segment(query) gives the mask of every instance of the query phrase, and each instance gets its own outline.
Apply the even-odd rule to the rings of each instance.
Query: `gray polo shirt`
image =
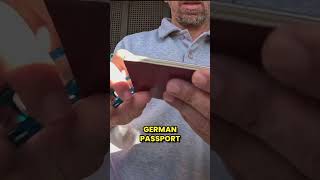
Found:
[[[152,99],[143,112],[141,116],[133,120],[126,128],[133,128],[142,135],[143,133],[143,126],[178,126],[179,134],[181,137],[181,143],[158,143],[160,144],[145,143],[125,145],[126,149],[111,154],[111,167],[110,171],[111,175],[111,179],[138,180],[164,180],[192,180],[197,179],[201,180],[210,179],[210,148],[190,127],[185,121],[177,110],[162,100],[156,99]],[[126,49],[138,55],[161,59],[176,61],[207,66],[210,67],[210,32],[206,32],[193,41],[192,40],[188,30],[181,30],[170,22],[170,19],[165,18],[158,29],[152,31],[139,33],[127,36],[121,41],[117,45],[115,52],[119,49]],[[214,166],[218,167],[220,172],[215,173],[215,179],[228,179],[227,175],[217,156],[213,153]],[[128,143],[124,141],[120,143]]]
[[[164,18],[159,28],[152,31],[139,33],[126,36],[118,44],[115,49],[115,53],[119,49],[126,49],[137,55],[141,55],[154,58],[163,59],[182,62],[192,64],[204,65],[210,67],[210,32],[205,32],[193,41],[187,29],[182,30],[172,24],[168,18]]]

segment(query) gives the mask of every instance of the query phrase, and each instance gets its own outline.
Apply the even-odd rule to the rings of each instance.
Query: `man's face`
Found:
[[[173,18],[175,18],[178,23],[183,26],[191,26],[189,25],[196,26],[200,26],[210,18],[210,1],[167,1],[171,9],[172,17]]]

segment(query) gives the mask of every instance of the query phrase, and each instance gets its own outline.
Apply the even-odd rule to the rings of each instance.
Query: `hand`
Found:
[[[174,107],[179,110],[181,114],[194,131],[210,145],[210,70],[206,69],[202,69],[204,70],[199,70],[194,73],[192,79],[192,84],[182,80],[178,79],[173,79],[168,82],[167,86],[166,91],[163,96],[164,100]]]
[[[71,179],[78,180],[88,176],[101,166],[105,155],[108,151],[108,133],[106,117],[106,108],[105,95],[93,95],[79,101],[72,106],[68,99],[61,81],[59,77],[55,66],[46,64],[35,64],[31,65],[26,65],[10,71],[3,66],[0,67],[0,91],[2,91],[4,83],[8,83],[19,95],[27,109],[28,114],[42,124],[43,128],[26,142],[18,147],[8,140],[7,134],[11,129],[6,126],[15,122],[13,118],[14,112],[4,107],[0,107],[0,179],[7,180],[17,180],[21,179],[32,180],[38,180],[49,179],[56,180]]]
[[[148,102],[151,100],[151,96],[149,92],[139,92],[134,94],[134,95],[130,93],[129,89],[133,86],[131,80],[126,80],[126,77],[129,77],[129,74],[122,59],[118,53],[113,56],[112,62],[110,62],[110,86],[124,102],[118,108],[114,108],[111,104],[111,99],[110,102],[110,129],[117,125],[123,125],[127,124],[140,115]]]
[[[214,98],[214,114],[219,117],[215,119],[213,133],[213,146],[224,160],[236,179],[281,180],[285,179],[296,180],[315,180],[320,179],[320,124],[319,89],[320,65],[319,61],[320,53],[320,27],[316,25],[295,25],[281,28],[272,33],[264,44],[262,56],[265,72],[236,58],[221,56],[216,57],[214,85],[215,89]]]

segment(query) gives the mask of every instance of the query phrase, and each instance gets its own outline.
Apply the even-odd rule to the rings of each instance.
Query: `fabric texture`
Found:
[[[210,146],[201,139],[191,128],[185,121],[179,112],[174,108],[162,100],[153,98],[147,106],[140,117],[136,118],[129,125],[120,128],[128,133],[137,131],[140,134],[144,134],[143,130],[143,126],[178,126],[178,133],[181,137],[181,143],[137,143],[133,139],[128,140],[124,137],[138,137],[138,135],[125,135],[121,132],[113,131],[111,137],[117,137],[116,146],[126,148],[110,154],[111,166],[110,171],[112,180],[116,179],[127,180],[190,180],[199,179],[203,180],[210,179],[210,150]],[[188,31],[180,29],[173,25],[168,18],[164,18],[159,28],[153,31],[143,32],[127,36],[117,44],[115,52],[120,49],[125,49],[137,55],[192,64],[196,64],[210,67],[210,32],[206,32],[193,41]],[[230,178],[226,172],[218,156],[213,152],[213,157],[214,165],[222,171],[212,174],[216,177],[222,177],[226,180]],[[136,131],[129,131],[132,127]]]

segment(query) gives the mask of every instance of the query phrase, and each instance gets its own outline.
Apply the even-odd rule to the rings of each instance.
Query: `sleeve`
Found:
[[[112,149],[111,147],[111,153],[114,152],[121,150],[127,150],[131,148],[134,145],[139,143],[139,136],[140,134],[138,130],[128,124],[126,125],[120,125],[115,127],[110,130],[110,142],[112,145],[110,146],[114,148]]]

